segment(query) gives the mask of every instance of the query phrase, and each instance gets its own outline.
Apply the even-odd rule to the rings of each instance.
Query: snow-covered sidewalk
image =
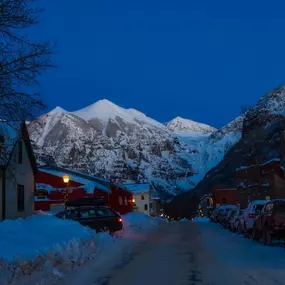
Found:
[[[84,264],[91,259],[95,259],[103,264],[105,258],[114,257],[120,253],[122,247],[129,242],[140,238],[139,233],[146,232],[155,226],[159,222],[139,213],[131,213],[123,216],[124,225],[124,229],[112,236],[106,233],[96,235],[94,231],[88,228],[82,226],[76,222],[59,219],[51,215],[36,215],[24,220],[9,220],[5,221],[0,224],[0,234],[1,238],[0,247],[0,285],[11,284],[15,285],[19,284],[23,285],[28,284],[46,284],[50,285]]]

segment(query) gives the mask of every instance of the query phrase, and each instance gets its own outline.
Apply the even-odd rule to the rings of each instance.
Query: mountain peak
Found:
[[[153,126],[166,128],[162,124],[148,117],[141,112],[134,109],[126,109],[119,106],[106,99],[102,99],[91,105],[77,111],[73,112],[73,114],[87,121],[94,119],[98,119],[104,122],[104,123],[108,123],[110,119],[114,119],[118,118],[122,119],[127,122],[134,124],[140,124],[139,121],[144,124],[152,125]]]
[[[201,134],[206,135],[204,134],[209,134],[215,131],[216,129],[208,125],[201,123],[188,119],[183,118],[179,116],[178,116],[166,124],[168,129],[174,132],[182,134],[190,134],[188,135],[195,134]]]
[[[54,109],[49,112],[49,114],[59,114],[61,113],[68,112],[59,106],[56,106]]]

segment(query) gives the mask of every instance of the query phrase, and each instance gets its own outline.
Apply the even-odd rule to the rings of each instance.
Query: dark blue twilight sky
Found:
[[[51,71],[42,78],[42,92],[49,109],[58,105],[70,111],[81,108],[102,98],[106,98],[121,106],[135,108],[160,121],[167,121],[178,115],[218,127],[222,126],[238,115],[240,106],[246,104],[255,104],[261,95],[285,81],[285,1],[241,0],[237,1],[189,0],[129,0],[125,1],[103,0],[42,0],[42,6],[46,8],[43,21],[35,31],[33,37],[56,40],[58,44],[57,48],[58,52],[53,59],[59,68]]]

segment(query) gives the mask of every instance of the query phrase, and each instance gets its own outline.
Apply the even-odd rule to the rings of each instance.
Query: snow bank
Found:
[[[187,222],[191,221],[185,218],[178,220],[181,222]]]
[[[96,235],[94,230],[84,227],[78,223],[73,221],[59,219],[49,214],[44,213],[27,218],[28,219],[10,220],[0,223],[0,233],[1,237],[0,250],[0,284],[26,285],[31,284],[50,285],[67,275],[76,268],[80,267],[90,259],[99,258],[100,262],[115,255],[119,251],[122,244],[127,242],[140,232],[149,230],[157,224],[157,221],[142,214],[138,213],[131,213],[123,216],[124,229],[112,236],[106,233]]]
[[[203,217],[195,217],[193,220],[194,222],[199,223],[207,223],[211,220],[209,218]]]

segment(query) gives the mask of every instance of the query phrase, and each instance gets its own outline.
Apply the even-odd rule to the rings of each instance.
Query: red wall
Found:
[[[218,204],[222,205],[223,199],[227,200],[226,201],[225,205],[236,205],[237,203],[237,190],[221,189],[213,189],[213,199],[214,205]]]
[[[116,211],[121,214],[125,214],[129,212],[133,211],[133,204],[132,200],[133,198],[132,193],[120,188],[114,184],[111,184],[111,193],[108,193],[101,190],[95,188],[92,194],[85,192],[87,191],[83,188],[74,189],[71,193],[68,194],[68,200],[73,200],[88,197],[103,197],[107,200],[107,205],[114,209]],[[64,202],[64,191],[53,191],[48,194],[48,198],[52,201],[35,201],[35,210],[39,210],[46,211],[50,210],[50,204],[60,204]],[[50,185],[54,188],[65,188],[65,184],[62,178],[55,176],[51,174],[39,171],[36,177],[36,183],[40,183]],[[69,180],[69,187],[79,187],[83,185],[78,182]],[[119,200],[120,195],[122,198],[124,203],[126,197],[128,205],[124,204],[120,205]]]

